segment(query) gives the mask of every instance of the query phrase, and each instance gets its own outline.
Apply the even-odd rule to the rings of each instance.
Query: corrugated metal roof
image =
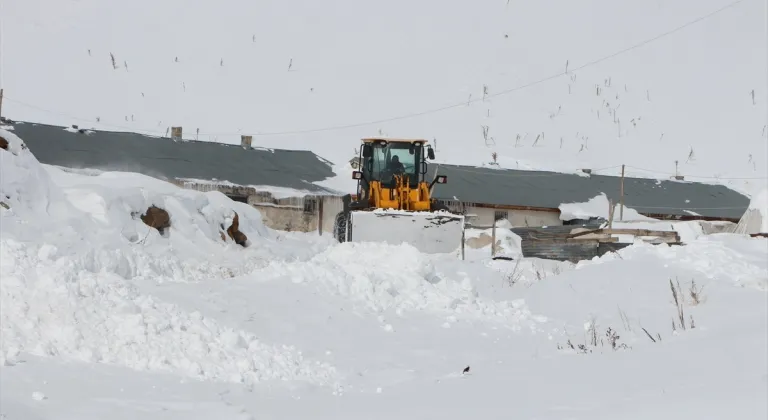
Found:
[[[495,205],[558,208],[561,203],[584,203],[603,192],[617,204],[620,198],[620,177],[596,175],[585,176],[552,172],[497,169],[440,164],[431,164],[428,175],[431,180],[436,170],[448,178],[447,184],[436,184],[432,194],[438,199]],[[625,205],[643,214],[657,214],[681,216],[694,216],[688,210],[705,217],[733,219],[739,219],[749,205],[749,198],[724,186],[690,182],[632,178],[624,178],[624,195]]]
[[[60,127],[34,123],[16,123],[13,129],[29,146],[41,162],[65,167],[131,171],[166,179],[181,178],[216,179],[242,185],[265,185],[306,190],[321,193],[330,191],[312,183],[335,176],[329,163],[310,151],[244,149],[240,146],[201,141],[174,141],[169,138],[156,138],[133,133],[97,131],[86,134],[69,132]],[[602,192],[618,203],[620,178],[598,175],[584,176],[552,172],[499,169],[430,163],[429,178],[433,177],[436,170],[448,177],[448,184],[435,186],[434,195],[440,199],[495,205],[558,208],[561,203],[586,202]],[[692,216],[687,210],[706,217],[739,219],[749,206],[749,198],[721,185],[633,178],[625,178],[625,204],[641,213]]]
[[[241,146],[201,141],[174,141],[169,138],[151,137],[133,133],[96,131],[85,134],[67,131],[61,127],[32,123],[15,123],[14,132],[25,141],[40,162],[65,167],[137,172],[168,180],[176,178],[215,179],[241,185],[264,185],[320,192],[328,190],[312,183],[335,176],[329,163],[322,160],[312,152],[274,149],[256,149],[244,150]]]

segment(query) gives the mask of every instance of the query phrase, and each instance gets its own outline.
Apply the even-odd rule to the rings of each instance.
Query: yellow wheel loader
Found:
[[[350,194],[344,197],[344,208],[336,217],[334,235],[339,242],[384,242],[390,244],[409,243],[424,253],[449,253],[458,250],[464,237],[464,216],[450,213],[447,207],[433,199],[431,193],[433,185],[447,183],[447,176],[435,174],[431,182],[427,180],[427,159],[435,160],[434,150],[426,140],[410,139],[364,138],[359,151],[359,168],[351,176],[358,181],[357,194],[353,201]]]

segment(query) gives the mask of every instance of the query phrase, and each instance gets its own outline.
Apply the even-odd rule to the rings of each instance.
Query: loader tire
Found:
[[[442,203],[438,202],[433,202],[431,207],[431,211],[441,211],[439,210],[449,211],[449,210],[448,206]]]
[[[334,236],[339,243],[347,242],[347,232],[349,225],[349,216],[346,212],[341,212],[336,215],[334,226]]]

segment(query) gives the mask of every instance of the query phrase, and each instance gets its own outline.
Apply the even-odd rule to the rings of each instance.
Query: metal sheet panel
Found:
[[[556,209],[563,203],[583,203],[602,193],[618,204],[620,196],[620,177],[600,175],[582,176],[574,174],[540,171],[530,171],[466,166],[432,163],[428,172],[429,179],[433,179],[436,173],[447,176],[447,184],[435,184],[433,196],[439,200],[496,205],[531,207]],[[656,214],[682,216],[691,216],[688,210],[706,217],[718,218],[739,219],[749,206],[750,198],[725,186],[684,181],[647,179],[626,177],[624,181],[625,205],[644,214]]]
[[[595,241],[571,242],[557,242],[526,240],[521,243],[523,256],[529,258],[537,258],[576,262],[591,259],[598,255],[598,243]]]
[[[86,134],[67,131],[62,128],[43,124],[15,123],[13,132],[22,138],[41,163],[66,167],[135,172],[162,179],[187,178],[226,181],[240,185],[268,185],[323,193],[329,190],[312,183],[335,176],[330,165],[312,152],[274,149],[245,149],[239,145],[226,144],[203,141],[175,141],[169,138],[151,137],[133,133],[98,131]]]

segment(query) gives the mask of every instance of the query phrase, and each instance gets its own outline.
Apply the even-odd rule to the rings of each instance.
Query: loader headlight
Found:
[[[447,176],[443,175],[439,175],[438,177],[437,175],[436,182],[439,184],[446,184],[447,182]]]
[[[361,171],[353,171],[352,178],[356,180],[358,180],[362,179],[362,175],[363,175]]]

